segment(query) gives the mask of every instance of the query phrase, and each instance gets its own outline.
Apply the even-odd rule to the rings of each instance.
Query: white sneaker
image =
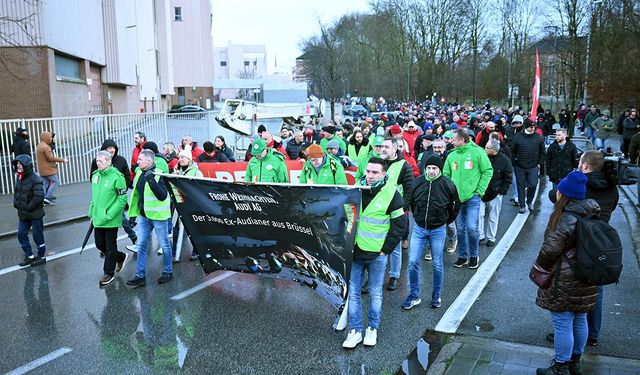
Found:
[[[352,349],[356,347],[357,345],[363,341],[362,334],[361,332],[357,332],[353,329],[351,330],[350,330],[346,339],[343,343],[342,346],[343,348]]]
[[[377,342],[377,329],[372,329],[371,327],[367,327],[366,332],[365,330],[365,335],[363,343],[366,346],[375,346]]]
[[[424,259],[426,261],[432,261],[432,254],[430,250],[425,254]]]
[[[455,252],[457,247],[457,243],[458,243],[457,239],[450,242],[446,249],[446,252],[451,253]]]
[[[162,247],[161,249],[160,247],[157,251],[157,255],[162,255],[163,253]]]
[[[126,249],[132,252],[137,253],[137,250],[136,245],[128,245],[127,244]]]

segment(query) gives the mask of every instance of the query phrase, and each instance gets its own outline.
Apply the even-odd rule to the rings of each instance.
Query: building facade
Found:
[[[250,45],[234,44],[229,41],[227,47],[214,47],[214,55],[215,77],[216,81],[225,80],[261,80],[267,78],[267,66],[266,45]],[[220,88],[216,90],[216,95],[217,101],[226,98],[241,97],[251,99],[253,94],[250,92],[229,88]]]

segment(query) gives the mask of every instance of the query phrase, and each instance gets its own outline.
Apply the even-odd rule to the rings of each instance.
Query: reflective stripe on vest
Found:
[[[403,196],[403,185],[398,183],[398,179],[403,168],[404,163],[406,163],[405,159],[393,163],[388,169],[386,173],[388,177],[388,183],[393,183],[396,187],[398,192]]]
[[[382,248],[390,227],[391,216],[386,213],[393,198],[395,193],[395,185],[387,183],[376,195],[363,212],[362,210],[359,218],[356,237],[356,242],[361,250],[372,252],[380,252]]]

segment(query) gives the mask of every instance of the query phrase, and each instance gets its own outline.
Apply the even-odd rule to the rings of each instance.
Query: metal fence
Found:
[[[55,134],[55,152],[56,156],[69,158],[69,162],[65,164],[58,164],[58,174],[61,185],[88,181],[91,163],[104,140],[110,138],[114,140],[119,147],[119,155],[130,161],[133,148],[133,136],[136,131],[144,131],[148,140],[156,142],[160,150],[165,142],[172,142],[179,146],[183,135],[188,134],[201,145],[206,140],[213,141],[217,135],[223,135],[229,146],[239,150],[246,149],[249,140],[219,126],[215,119],[214,111],[195,114],[177,114],[155,113],[107,115],[55,118],[7,120],[0,120],[0,194],[10,194],[14,192],[15,176],[11,167],[13,155],[10,151],[10,146],[13,142],[15,130],[20,127],[28,130],[31,153],[37,171],[36,148],[42,132],[47,131]]]

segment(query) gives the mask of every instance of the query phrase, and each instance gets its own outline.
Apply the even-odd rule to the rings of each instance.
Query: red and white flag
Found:
[[[535,72],[535,81],[532,90],[532,106],[530,119],[535,123],[536,121],[538,107],[539,103],[540,83],[540,72],[538,54],[538,49],[536,49]]]

